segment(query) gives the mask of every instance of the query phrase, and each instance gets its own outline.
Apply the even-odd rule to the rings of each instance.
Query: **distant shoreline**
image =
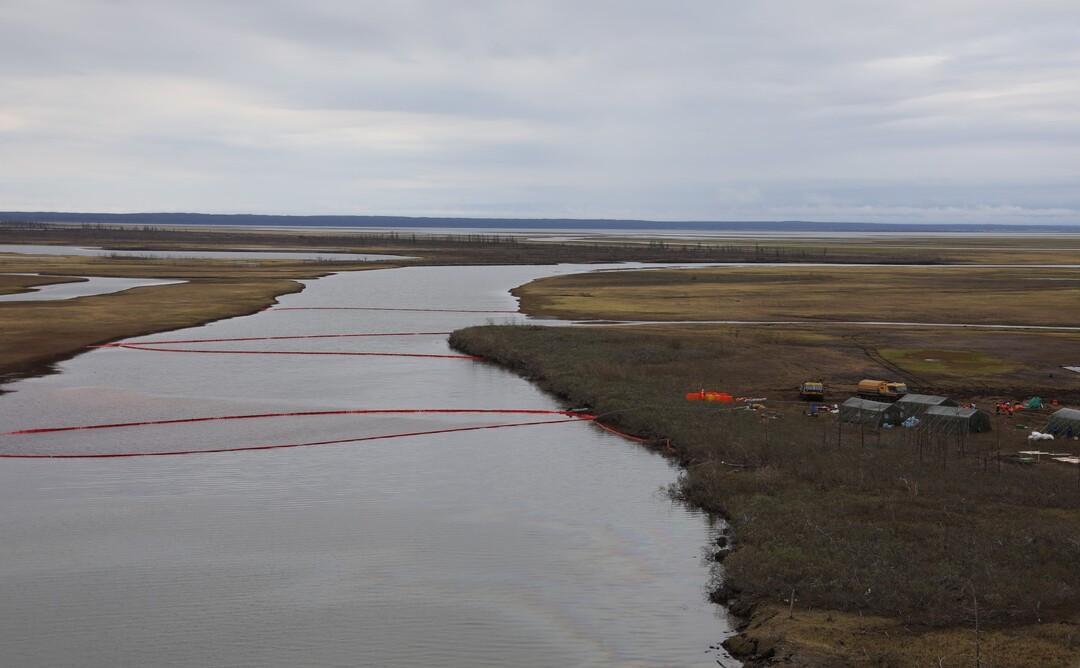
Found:
[[[429,217],[349,215],[281,215],[259,214],[39,212],[0,212],[0,223],[62,223],[150,225],[181,225],[371,228],[448,228],[525,230],[677,231],[764,233],[935,233],[994,234],[1080,234],[1080,220],[1076,224],[896,223],[794,221],[665,221],[626,219]]]

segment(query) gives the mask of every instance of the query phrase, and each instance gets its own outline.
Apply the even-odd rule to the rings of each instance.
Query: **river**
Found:
[[[253,452],[114,459],[0,460],[0,637],[6,664],[24,667],[205,666],[715,666],[724,656],[710,649],[731,633],[725,615],[704,597],[710,569],[701,556],[713,530],[702,515],[672,502],[659,490],[678,475],[664,459],[582,421]],[[485,363],[456,358],[256,354],[210,354],[101,349],[62,363],[58,374],[13,383],[0,401],[2,429],[357,408],[556,409],[557,404],[526,381]],[[521,416],[381,414],[266,418],[0,436],[0,451],[29,453],[145,452],[323,441],[521,421]],[[550,267],[414,267],[339,274],[309,282],[302,293],[281,297],[282,308],[359,307],[515,311],[508,289],[539,277],[596,269],[596,265]],[[473,323],[518,321],[516,314],[359,310],[273,310],[141,340],[179,340],[354,333],[447,332]],[[169,344],[175,349],[452,354],[442,334],[419,336]]]
[[[96,277],[78,277],[86,280],[76,282],[48,284],[34,287],[25,292],[12,294],[0,295],[0,302],[15,301],[49,301],[73,299],[81,297],[115,293],[139,287],[178,284],[186,281],[138,278]]]

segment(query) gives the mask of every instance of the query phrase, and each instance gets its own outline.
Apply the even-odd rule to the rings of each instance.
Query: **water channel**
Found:
[[[678,475],[665,460],[585,422],[564,423],[258,452],[95,460],[0,460],[0,641],[8,666],[206,666],[714,666],[725,657],[710,649],[730,632],[723,613],[704,598],[709,571],[701,556],[711,530],[703,516],[669,501],[660,490]],[[554,409],[557,404],[523,379],[482,362],[450,358],[178,353],[104,348],[62,363],[58,374],[13,383],[0,401],[0,430],[244,414],[342,409],[455,408]],[[320,441],[516,421],[521,417],[419,414],[286,417],[38,434],[0,436],[2,452],[151,452],[187,448]],[[281,297],[282,308],[366,307],[515,311],[508,289],[540,277],[596,269],[597,265],[550,267],[417,267],[344,273],[309,282],[302,293]],[[518,321],[512,313],[352,310],[273,310],[143,339],[174,340],[354,333],[447,332],[473,323]],[[450,354],[443,334],[421,336],[174,344],[173,348]]]
[[[86,280],[75,282],[49,284],[33,287],[25,292],[4,295],[0,295],[0,302],[17,301],[49,301],[73,299],[80,297],[115,293],[138,287],[167,285],[181,283],[186,281],[140,278],[102,277],[78,277]]]

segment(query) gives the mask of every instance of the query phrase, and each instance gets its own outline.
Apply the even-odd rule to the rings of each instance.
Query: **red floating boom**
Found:
[[[12,431],[0,434],[6,437],[16,437],[72,431],[138,428],[220,421],[261,419],[287,417],[317,417],[349,415],[412,415],[425,414],[448,415],[508,415],[535,416],[543,419],[415,431],[305,442],[196,449],[182,449],[154,452],[125,451],[86,453],[0,453],[2,459],[92,459],[171,456],[287,449],[452,433],[518,427],[591,422],[603,430],[640,443],[646,440],[619,431],[598,422],[596,416],[581,412],[536,409],[359,409],[248,414],[182,418],[165,420],[31,428]]]

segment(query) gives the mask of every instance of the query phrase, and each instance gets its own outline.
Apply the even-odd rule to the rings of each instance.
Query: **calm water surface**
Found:
[[[677,476],[663,459],[584,423],[570,423],[265,452],[106,460],[0,460],[0,644],[4,665],[33,666],[716,666],[719,656],[708,649],[728,634],[727,621],[703,596],[709,572],[700,555],[710,531],[703,517],[667,500],[658,490]],[[113,349],[90,352],[62,365],[62,373],[8,386],[16,392],[0,397],[2,429],[247,413],[345,408],[557,408],[555,403],[524,380],[483,363],[451,359],[182,354]],[[61,452],[142,451],[308,441],[499,422],[499,418],[416,416],[297,417],[0,438],[2,451]],[[537,277],[586,269],[586,267],[412,268],[340,274],[308,283],[304,293],[282,297],[282,305],[514,310],[508,289]],[[210,338],[355,332],[449,331],[468,324],[514,320],[513,315],[364,311],[271,311],[148,339]],[[449,353],[444,336],[376,339],[334,339],[185,345],[192,347]]]
[[[165,285],[181,283],[186,281],[139,278],[83,277],[86,281],[38,286],[26,292],[4,295],[0,295],[0,302],[7,301],[47,301],[71,299],[80,297],[114,293],[138,287]]]

